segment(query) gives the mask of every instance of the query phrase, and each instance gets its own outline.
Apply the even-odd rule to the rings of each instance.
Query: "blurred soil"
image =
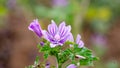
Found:
[[[114,23],[110,29],[107,34],[107,41],[108,39],[107,45],[108,49],[107,54],[106,54],[104,59],[107,60],[111,59],[112,60],[118,60],[116,61],[120,62],[120,17],[118,18],[114,21]]]
[[[35,36],[33,32],[29,31],[27,27],[28,27],[30,21],[27,20],[26,18],[27,18],[20,8],[19,9],[14,7],[15,8],[10,9],[9,13],[8,14],[7,23],[6,27],[5,27],[1,29],[0,30],[0,68],[23,68],[28,65],[31,64],[33,64],[33,62],[35,58],[35,57],[38,53],[37,54],[37,49],[35,45],[37,45],[38,41],[37,43],[38,39],[37,36]],[[115,24],[113,24],[111,29],[108,31],[107,36],[107,40],[108,40],[107,44],[108,50],[106,54],[103,59],[104,59],[104,61],[111,59],[114,59],[119,61],[120,63],[120,18],[115,21]],[[88,29],[90,28],[87,26],[85,27],[88,27],[88,28],[85,29],[84,35],[83,35],[85,39],[85,43],[88,44],[92,44],[86,39],[89,39],[91,34],[92,34],[91,30]],[[43,59],[41,56],[41,60]],[[41,53],[40,56],[42,55]],[[88,47],[90,47],[89,45]]]

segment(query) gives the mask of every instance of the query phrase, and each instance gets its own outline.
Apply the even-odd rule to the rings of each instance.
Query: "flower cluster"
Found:
[[[44,30],[42,30],[40,25],[37,19],[36,20],[32,20],[34,21],[29,25],[28,29],[36,33],[38,37],[42,38],[43,36],[44,38],[45,39],[50,42],[50,47],[61,46],[67,41],[71,41],[74,42],[73,36],[71,32],[71,26],[70,25],[66,26],[65,22],[62,22],[58,27],[56,24],[52,19],[51,24],[48,25],[48,31]],[[78,47],[80,48],[84,46],[84,44],[82,40],[81,41],[81,37],[78,33],[76,40],[76,44],[80,45]]]
[[[39,46],[38,45],[39,51],[44,53],[44,57],[46,60],[48,56],[51,55],[56,57],[57,59],[58,64],[58,68],[61,68],[63,63],[67,61],[67,60],[71,60],[71,64],[66,67],[67,68],[77,68],[78,65],[79,67],[78,63],[80,63],[80,65],[90,65],[87,63],[92,63],[93,60],[96,60],[96,57],[93,56],[91,50],[87,49],[84,45],[84,43],[81,39],[81,37],[78,33],[75,43],[74,41],[73,34],[72,36],[71,30],[71,26],[69,25],[67,26],[65,22],[63,22],[57,26],[55,22],[52,20],[51,19],[51,24],[48,25],[48,29],[47,30],[43,30],[40,25],[37,19],[36,19],[34,20],[32,21],[34,22],[31,22],[28,28],[30,30],[34,32],[39,38],[43,38],[44,40],[40,42],[41,43],[39,44],[43,46]],[[67,45],[68,43],[69,48],[67,48],[64,50],[62,50],[62,47]],[[50,68],[50,64],[46,66],[46,68]],[[76,61],[75,58],[78,58],[79,60],[80,61]]]

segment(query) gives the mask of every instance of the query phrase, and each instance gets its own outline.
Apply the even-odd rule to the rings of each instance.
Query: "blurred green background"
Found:
[[[93,50],[94,54],[99,57],[100,57],[100,60],[96,62],[94,66],[82,67],[80,68],[120,68],[119,63],[120,65],[120,0],[0,0],[0,68],[23,68],[28,65],[33,64],[36,55],[40,55],[42,62],[43,58],[42,55],[37,52],[38,50],[36,45],[39,43],[39,38],[32,32],[28,30],[28,26],[30,22],[34,19],[38,18],[41,25],[42,29],[47,29],[47,25],[49,24],[51,20],[56,20],[54,21],[58,24],[64,20],[67,24],[72,26],[72,32],[75,38],[78,33],[82,36],[82,40],[85,42],[85,46]]]

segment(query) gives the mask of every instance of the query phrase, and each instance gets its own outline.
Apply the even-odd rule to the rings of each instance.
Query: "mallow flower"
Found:
[[[53,47],[60,45],[62,45],[67,41],[70,36],[71,32],[70,33],[71,29],[71,28],[70,24],[69,26],[66,26],[65,22],[62,22],[59,26],[59,28],[53,20],[52,19],[51,24],[48,25],[48,32],[46,32],[46,39],[51,43],[50,46]]]
[[[81,37],[78,33],[76,40],[76,45],[77,43],[79,48],[85,47],[84,46],[84,44],[82,40],[81,41]]]
[[[76,68],[78,67],[74,64],[71,64],[66,67],[68,68]]]
[[[38,19],[36,19],[32,21],[29,26],[28,29],[36,33],[38,35],[36,36],[42,37],[43,36],[41,27],[38,21]]]
[[[81,39],[81,36],[78,34],[76,38],[76,42],[74,43],[78,44],[79,49],[80,48],[84,47],[84,43]],[[70,38],[69,36],[68,41],[73,42],[74,42],[74,39],[72,34],[70,34]],[[70,47],[73,47],[73,45],[70,45]]]

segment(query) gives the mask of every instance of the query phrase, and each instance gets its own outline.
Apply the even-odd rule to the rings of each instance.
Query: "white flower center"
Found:
[[[54,38],[56,39],[54,40],[60,40],[60,35],[58,34],[56,34]]]
[[[53,48],[58,45],[50,43],[50,47]]]

